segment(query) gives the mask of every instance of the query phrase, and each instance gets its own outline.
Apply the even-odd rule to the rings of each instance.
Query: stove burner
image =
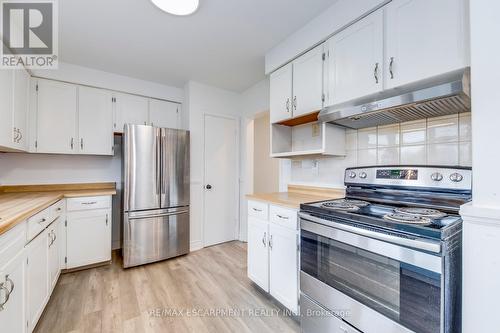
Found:
[[[340,200],[329,201],[322,204],[322,207],[329,209],[336,210],[352,211],[356,211],[360,209],[362,207],[368,206],[370,204],[368,202],[359,200],[342,199],[338,199]]]
[[[400,208],[396,208],[394,212],[404,214],[411,215],[421,217],[426,217],[432,219],[437,219],[445,217],[447,214],[444,213],[440,211],[433,209],[424,208],[412,207],[404,207]]]
[[[408,214],[395,212],[390,214],[384,215],[384,219],[395,222],[411,224],[420,225],[428,225],[432,224],[432,220],[428,217]]]

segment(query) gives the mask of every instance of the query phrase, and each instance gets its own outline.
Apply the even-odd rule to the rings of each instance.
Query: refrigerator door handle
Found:
[[[162,175],[161,170],[161,164],[160,159],[162,155],[161,150],[161,132],[157,137],[158,143],[157,141],[156,154],[156,161],[155,165],[156,171],[156,183],[157,187],[156,189],[158,194],[160,194],[161,180]]]
[[[166,147],[166,136],[164,130],[162,130],[161,135],[161,164],[160,163],[162,171],[161,184],[161,193],[164,194],[166,193],[166,184],[167,174],[168,174],[166,169],[167,165],[166,166],[167,152],[165,151]]]
[[[133,220],[144,219],[154,218],[170,216],[178,215],[182,214],[189,213],[189,210],[185,210],[181,211],[178,211],[167,213],[151,215],[143,215],[139,216],[129,217],[129,220]]]

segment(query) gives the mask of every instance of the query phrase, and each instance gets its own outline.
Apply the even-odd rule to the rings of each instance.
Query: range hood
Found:
[[[470,67],[462,69],[400,87],[384,91],[377,94],[326,107],[319,114],[318,119],[322,122],[328,122],[354,129],[397,123],[470,111]]]

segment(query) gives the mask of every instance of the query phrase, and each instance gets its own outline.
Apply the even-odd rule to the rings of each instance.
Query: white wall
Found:
[[[333,5],[300,29],[270,50],[266,55],[265,60],[265,72],[267,74],[275,70],[309,49],[318,44],[361,17],[369,13],[390,0],[359,0],[355,1],[349,0],[338,0]]]
[[[498,78],[500,71],[500,44],[496,42],[500,28],[498,17],[500,10],[500,1],[474,0],[470,2],[471,46],[472,127],[472,136],[473,152],[472,156],[473,172],[473,202],[462,207],[461,213],[464,218],[463,251],[464,255],[463,262],[464,275],[463,300],[463,332],[497,332],[500,326],[500,317],[497,310],[500,297],[500,286],[499,282],[500,270],[500,179],[497,175],[500,158],[498,150],[500,115],[498,108]]]
[[[190,209],[191,213],[190,218],[191,250],[196,250],[203,247],[203,202],[204,190],[203,186],[204,172],[204,114],[221,115],[232,116],[237,118],[239,123],[240,115],[242,114],[241,95],[233,92],[217,88],[200,83],[189,81],[185,87],[185,97],[184,112],[187,112],[187,119],[191,133],[191,196]]]

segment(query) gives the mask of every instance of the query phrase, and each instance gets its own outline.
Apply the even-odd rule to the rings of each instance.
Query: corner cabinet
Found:
[[[322,107],[323,101],[323,64],[324,60],[323,45],[320,45],[270,75],[270,117],[271,123],[275,123],[298,117],[319,111]]]
[[[153,126],[165,128],[171,128],[176,129],[180,128],[180,119],[181,105],[177,103],[154,99],[149,99],[149,124]]]
[[[146,125],[148,124],[148,99],[144,97],[121,93],[115,93],[114,96],[114,125],[113,123],[114,132],[119,133],[123,133],[123,131],[125,124]]]
[[[247,263],[248,277],[260,287],[295,314],[298,314],[299,290],[299,236],[297,214],[296,210],[267,204],[263,202],[248,201],[248,259]]]

